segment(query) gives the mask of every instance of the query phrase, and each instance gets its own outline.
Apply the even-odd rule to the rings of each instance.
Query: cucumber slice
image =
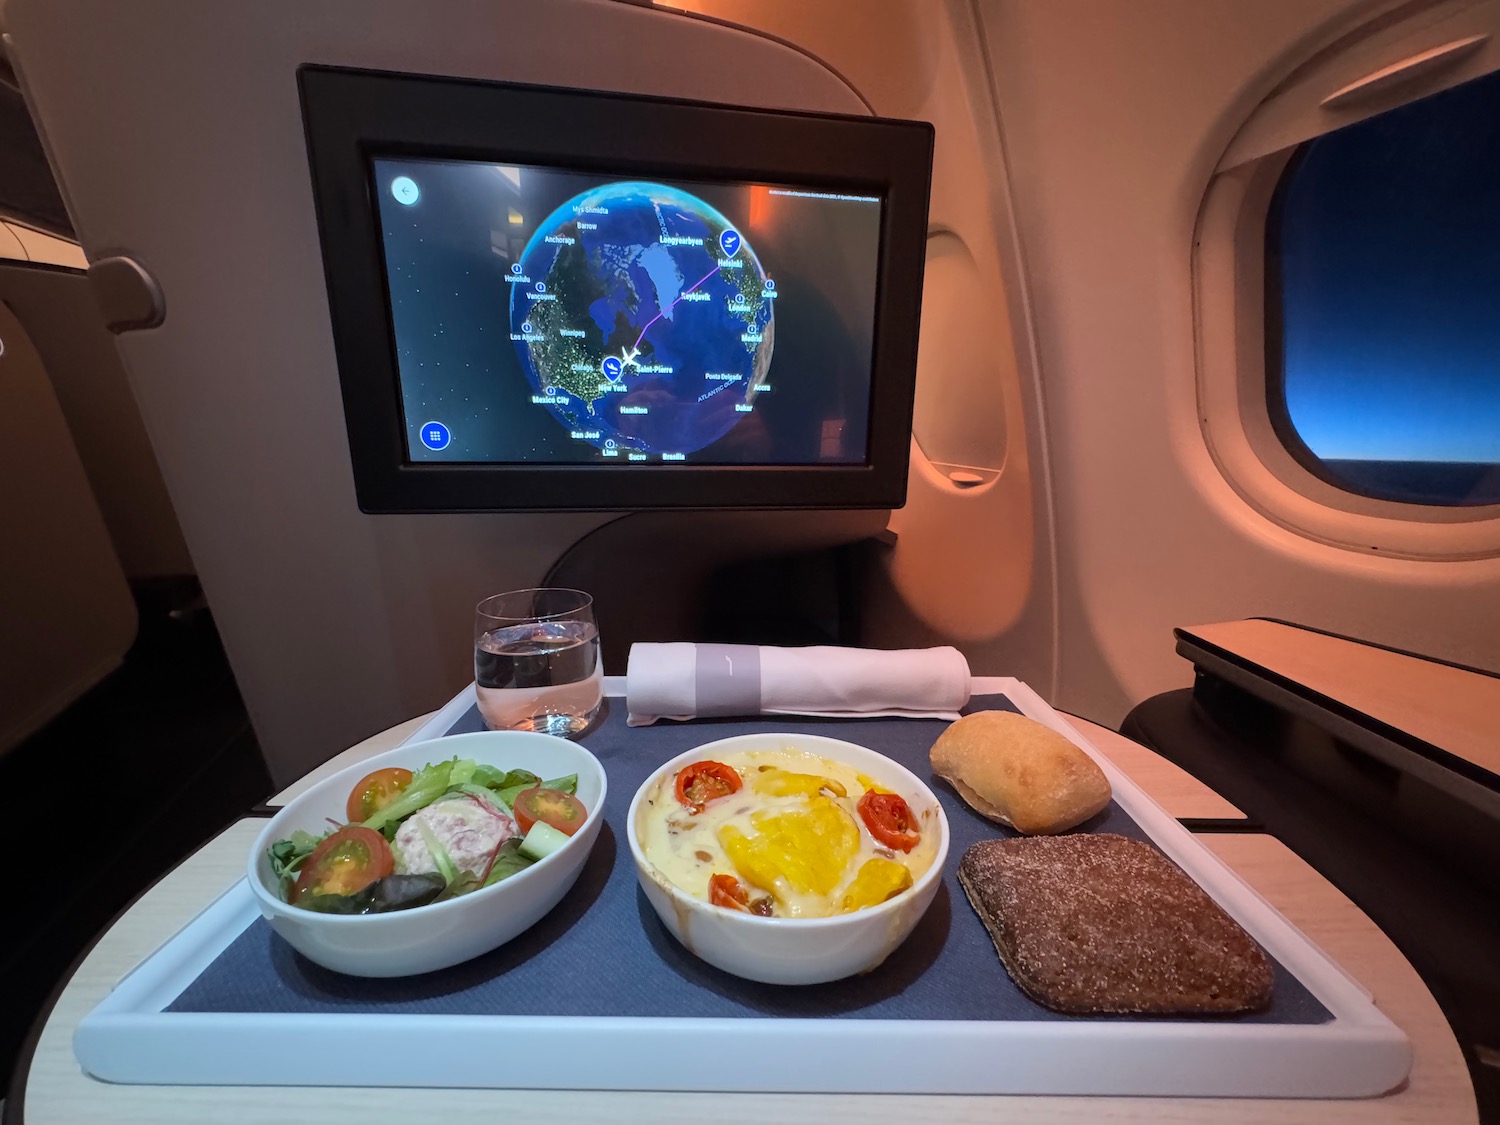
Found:
[[[424,820],[417,818],[415,822],[437,868],[447,885],[451,885],[459,875],[457,869],[445,847]]]
[[[539,820],[528,831],[520,846],[520,853],[537,861],[563,847],[572,837]]]

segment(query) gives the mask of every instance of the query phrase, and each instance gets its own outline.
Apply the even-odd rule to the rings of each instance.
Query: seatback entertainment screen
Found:
[[[298,73],[335,355],[358,505],[369,513],[552,510],[892,508],[905,502],[933,141],[928,122],[726,105],[656,96],[305,65]]]
[[[457,161],[376,159],[372,164],[410,460],[468,462],[685,462],[756,465],[863,463],[867,455],[872,340],[881,212],[880,197],[780,184],[626,180],[545,167]]]

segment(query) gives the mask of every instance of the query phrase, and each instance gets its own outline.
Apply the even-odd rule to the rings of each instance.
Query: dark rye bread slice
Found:
[[[985,840],[968,848],[959,865],[958,878],[989,933],[1009,974],[1028,996],[1047,1007],[1065,1013],[1225,1014],[1263,1009],[1271,1000],[1273,977],[1270,962],[1257,943],[1178,867],[1150,845],[1110,833]]]

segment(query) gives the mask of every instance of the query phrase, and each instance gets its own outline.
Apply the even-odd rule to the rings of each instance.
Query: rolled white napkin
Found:
[[[627,669],[628,725],[645,726],[663,718],[680,719],[752,715],[762,713],[841,717],[888,716],[955,719],[970,696],[970,672],[965,657],[953,647],[883,651],[820,646],[798,648],[685,643],[637,643],[631,646]]]

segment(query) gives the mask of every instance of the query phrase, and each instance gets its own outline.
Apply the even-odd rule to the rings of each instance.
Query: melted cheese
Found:
[[[872,837],[856,808],[867,787],[888,792],[847,765],[789,747],[780,750],[743,752],[716,759],[736,771],[743,783],[739,792],[711,801],[696,815],[675,798],[675,774],[663,777],[642,807],[636,829],[645,856],[668,879],[693,897],[709,901],[708,881],[715,874],[734,875],[755,899],[770,895],[776,917],[822,917],[877,902],[906,888],[930,868],[937,850],[936,817],[913,808],[920,820],[921,840],[908,854],[884,848]]]

